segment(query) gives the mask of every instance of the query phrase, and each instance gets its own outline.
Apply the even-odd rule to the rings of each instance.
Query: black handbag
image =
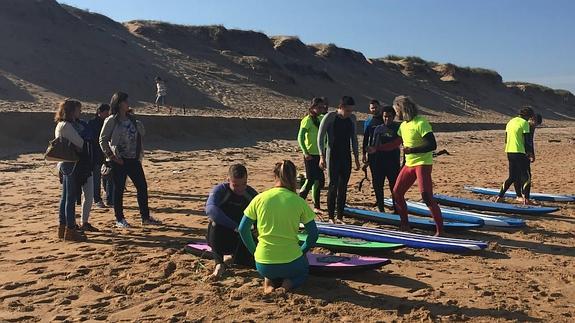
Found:
[[[49,142],[48,147],[44,156],[47,161],[72,162],[76,162],[80,159],[79,153],[78,152],[70,141],[64,138],[55,138]]]

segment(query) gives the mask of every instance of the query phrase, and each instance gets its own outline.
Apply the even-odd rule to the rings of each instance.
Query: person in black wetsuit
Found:
[[[351,172],[352,161],[350,145],[353,150],[353,154],[355,159],[355,169],[359,170],[360,166],[359,161],[358,143],[356,133],[356,117],[352,113],[355,103],[352,97],[344,96],[340,101],[337,111],[327,113],[323,118],[320,124],[317,140],[320,154],[320,167],[323,169],[327,168],[329,176],[329,184],[327,200],[329,221],[335,224],[337,215],[337,222],[343,223],[343,213],[346,201],[347,187]],[[326,144],[326,135],[327,137],[327,147]]]
[[[244,214],[244,210],[258,193],[251,187],[247,185],[248,174],[246,168],[240,164],[235,164],[229,167],[228,176],[228,182],[220,184],[214,187],[207,200],[205,211],[210,220],[208,227],[207,238],[208,244],[212,249],[216,265],[211,278],[216,279],[220,277],[225,272],[226,266],[223,258],[228,255],[233,255],[226,259],[226,264],[230,259],[235,264],[253,267],[255,266],[253,257],[243,244],[237,230],[240,222]]]
[[[372,118],[365,131],[363,143],[364,162],[368,162],[371,170],[373,187],[376,198],[377,206],[380,212],[384,212],[384,183],[387,178],[391,194],[389,195],[393,198],[393,188],[400,170],[400,150],[401,140],[397,134],[399,127],[399,123],[394,122],[395,116],[395,112],[392,106],[384,106],[382,110]]]

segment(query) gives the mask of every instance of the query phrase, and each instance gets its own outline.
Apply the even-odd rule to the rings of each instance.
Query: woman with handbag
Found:
[[[147,184],[141,161],[143,157],[142,137],[144,134],[144,128],[142,123],[134,117],[128,104],[128,94],[121,92],[117,92],[112,97],[110,105],[112,115],[105,119],[99,139],[100,146],[107,159],[111,161],[112,171],[112,176],[114,184],[114,209],[116,220],[116,227],[121,228],[129,228],[130,226],[126,220],[123,211],[123,195],[127,177],[130,177],[137,191],[137,198],[141,219],[143,225],[158,225],[162,223],[149,215]]]
[[[67,241],[86,241],[86,237],[82,232],[78,230],[75,219],[75,206],[78,190],[75,171],[76,165],[78,159],[76,154],[75,158],[67,158],[75,161],[63,161],[58,164],[58,169],[62,176],[62,195],[59,212],[59,220],[58,237]],[[70,143],[69,150],[76,150],[70,151],[68,155],[75,155],[76,152],[81,151],[84,145],[84,141],[75,128],[74,123],[80,116],[81,103],[75,100],[67,99],[59,105],[58,109],[55,115],[55,122],[57,122],[55,129],[55,138],[60,140],[63,143]]]

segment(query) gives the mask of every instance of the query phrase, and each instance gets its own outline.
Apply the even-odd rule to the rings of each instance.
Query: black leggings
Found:
[[[319,167],[320,157],[319,155],[311,155],[312,158],[309,160],[304,160],[305,169],[306,173],[306,180],[305,185],[300,191],[299,195],[305,200],[316,181],[319,181],[319,187],[313,192],[314,194],[313,199],[314,203],[314,207],[319,208],[320,206],[320,190],[324,187],[325,183],[325,176],[323,170]]]
[[[127,177],[130,177],[137,191],[137,199],[141,217],[144,220],[150,217],[149,213],[147,183],[141,162],[137,159],[131,159],[123,158],[123,166],[112,161],[112,176],[114,184],[114,208],[116,220],[120,221],[124,219],[123,208],[123,195],[125,188]]]
[[[347,187],[351,173],[351,154],[342,155],[332,154],[329,159],[328,172],[329,170],[329,183],[327,200],[328,210],[328,215],[330,219],[334,219],[336,212],[339,219],[343,219],[343,213],[346,202]]]
[[[393,191],[400,169],[400,162],[399,158],[394,158],[394,156],[389,156],[379,153],[369,154],[368,160],[372,177],[372,184],[376,198],[377,206],[380,212],[384,212],[384,184],[386,177],[388,181],[390,191],[390,195],[393,199]]]
[[[499,193],[499,197],[503,197],[505,193],[513,183],[515,190],[517,197],[522,197],[529,198],[530,184],[530,162],[528,158],[525,154],[521,153],[507,153],[509,164],[509,175],[503,184]]]
[[[223,226],[215,225],[212,222],[208,225],[207,236],[206,236],[208,244],[212,249],[212,253],[217,264],[223,264],[223,255],[233,255],[233,263],[239,265],[255,268],[255,264],[253,255],[248,250],[243,243],[238,233]]]

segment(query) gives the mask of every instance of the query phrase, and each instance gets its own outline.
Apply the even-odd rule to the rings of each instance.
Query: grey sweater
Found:
[[[320,124],[317,138],[319,150],[321,155],[325,157],[330,155],[330,151],[333,147],[334,137],[334,123],[337,116],[337,112],[333,111],[327,113],[323,118]],[[358,158],[359,153],[358,146],[356,123],[356,118],[353,114],[349,117],[352,122],[352,128],[351,143],[354,156]],[[327,148],[325,142],[325,137],[327,134]]]
[[[104,122],[99,138],[99,143],[102,150],[108,161],[115,156],[121,158],[118,150],[118,146],[120,142],[121,138],[120,139],[121,134],[120,131],[115,131],[119,122],[117,115],[110,115]],[[143,124],[138,120],[133,119],[135,122],[136,128],[138,132],[140,141],[140,149],[138,158],[142,161],[143,155],[143,148],[141,143],[141,139],[145,134],[145,130]],[[133,118],[131,115],[127,118]]]

